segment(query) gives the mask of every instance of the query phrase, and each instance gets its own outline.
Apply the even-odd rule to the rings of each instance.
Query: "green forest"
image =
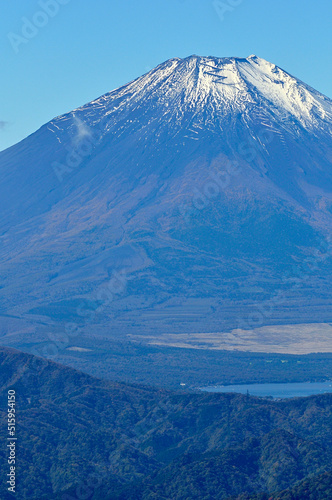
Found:
[[[1,422],[1,442],[6,443],[7,389],[15,389],[17,396],[17,497],[21,499],[96,500],[122,500],[248,499],[321,499],[331,497],[332,443],[332,394],[276,401],[237,394],[213,394],[190,391],[185,392],[157,389],[142,385],[119,383],[94,378],[87,374],[12,349],[2,348],[0,352]],[[7,451],[5,445],[1,446],[2,499],[12,498],[4,488],[7,469]]]

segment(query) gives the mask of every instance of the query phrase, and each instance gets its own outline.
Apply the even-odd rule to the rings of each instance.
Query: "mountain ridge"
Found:
[[[289,306],[274,303],[272,316],[265,315],[262,324],[293,323],[312,323],[332,320],[328,278],[332,270],[328,239],[330,234],[332,207],[331,140],[331,101],[274,65],[254,56],[244,59],[191,57],[184,59],[171,59],[139,78],[71,112],[56,118],[23,141],[0,154],[0,266],[3,276],[3,287],[0,291],[0,308],[8,316],[15,316],[30,333],[50,329],[63,329],[68,317],[81,324],[86,323],[76,306],[83,301],[85,307],[116,272],[127,276],[125,291],[113,295],[111,302],[100,292],[102,299],[94,307],[99,310],[93,326],[100,332],[108,332],[110,316],[113,332],[140,333],[156,328],[160,331],[226,331],[237,327],[243,314],[249,317],[258,303],[264,303],[280,292]],[[184,311],[174,316],[174,305]]]
[[[214,394],[165,390],[131,384],[108,382],[46,360],[10,349],[0,347],[0,395],[3,403],[0,413],[2,419],[7,419],[8,389],[16,391],[17,429],[21,451],[16,470],[18,496],[23,499],[78,497],[84,493],[95,499],[142,499],[163,498],[192,499],[207,496],[222,500],[244,493],[272,492],[295,486],[297,482],[331,470],[332,439],[331,430],[332,394],[276,401],[237,394]],[[6,466],[0,470],[3,476],[1,498],[12,498],[6,490]],[[7,462],[7,452],[3,448],[0,453],[3,460]],[[6,439],[7,431],[5,426],[1,426],[2,437]]]

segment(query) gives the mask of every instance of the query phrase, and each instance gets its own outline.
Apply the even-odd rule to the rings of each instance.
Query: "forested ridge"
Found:
[[[178,392],[100,380],[81,372],[4,347],[0,351],[1,423],[1,442],[6,441],[7,391],[14,388],[17,395],[17,483],[18,499],[126,499],[130,500],[171,499],[287,499],[305,498],[312,490],[312,498],[330,498],[332,459],[332,394],[281,401],[274,401],[236,394],[218,394]],[[4,487],[7,470],[7,449],[1,446],[2,497],[7,498]]]

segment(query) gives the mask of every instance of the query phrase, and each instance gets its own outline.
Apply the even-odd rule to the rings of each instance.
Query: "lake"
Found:
[[[248,390],[250,395],[261,397],[266,397],[271,396],[275,398],[282,398],[303,397],[326,393],[332,393],[332,381],[328,381],[324,382],[317,382],[309,383],[311,382],[297,383],[275,383],[253,384],[247,384],[224,386],[213,386],[200,388],[200,390],[208,392],[229,393],[234,392],[244,394],[246,394]]]

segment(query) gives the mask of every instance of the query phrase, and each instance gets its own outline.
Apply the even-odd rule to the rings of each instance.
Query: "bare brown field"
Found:
[[[262,353],[299,354],[322,353],[327,353],[332,352],[332,325],[328,323],[314,323],[312,324],[280,325],[271,325],[249,330],[235,329],[230,332],[196,333],[184,334],[165,333],[161,335],[151,336],[147,336],[129,335],[131,341],[135,340],[153,345],[182,348],[253,352]]]

